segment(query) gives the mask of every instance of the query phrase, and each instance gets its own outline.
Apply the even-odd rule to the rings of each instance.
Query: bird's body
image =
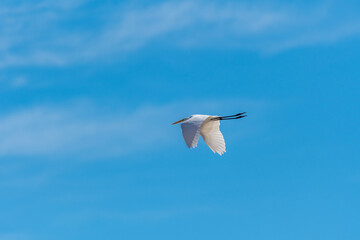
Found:
[[[205,115],[196,114],[172,124],[182,123],[181,126],[184,139],[186,143],[189,148],[195,148],[197,145],[199,139],[199,135],[201,135],[206,143],[213,152],[221,155],[226,151],[225,142],[222,134],[219,128],[220,124],[220,120],[225,120],[236,119],[241,118],[246,116],[241,113],[236,115],[221,117],[217,116]]]

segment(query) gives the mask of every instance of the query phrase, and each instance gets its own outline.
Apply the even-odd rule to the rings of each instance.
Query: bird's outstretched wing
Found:
[[[220,124],[220,120],[213,120],[211,116],[208,119],[203,122],[200,128],[200,133],[206,143],[212,151],[221,155],[225,152],[226,152],[225,142],[222,134],[219,128]]]
[[[185,122],[181,124],[182,132],[184,139],[186,143],[189,148],[193,148],[197,147],[197,145],[199,137],[201,122]]]

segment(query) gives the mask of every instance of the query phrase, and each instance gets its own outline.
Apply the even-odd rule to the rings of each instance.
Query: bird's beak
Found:
[[[186,119],[182,119],[176,122],[172,123],[172,125],[177,124],[184,121]]]

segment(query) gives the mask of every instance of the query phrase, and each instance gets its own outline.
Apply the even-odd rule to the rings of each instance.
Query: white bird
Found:
[[[205,142],[214,153],[221,155],[226,151],[225,142],[222,134],[219,128],[220,124],[220,120],[226,120],[237,119],[245,117],[245,112],[229,116],[216,116],[204,115],[196,114],[173,123],[172,124],[182,123],[181,126],[184,139],[187,145],[191,149],[197,147],[198,140],[200,134],[202,136]]]

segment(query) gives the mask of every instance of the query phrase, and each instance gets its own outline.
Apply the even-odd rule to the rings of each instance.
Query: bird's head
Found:
[[[173,123],[172,124],[172,125],[180,123],[185,121],[189,119],[191,117],[186,117],[188,118],[184,118],[180,120]]]

